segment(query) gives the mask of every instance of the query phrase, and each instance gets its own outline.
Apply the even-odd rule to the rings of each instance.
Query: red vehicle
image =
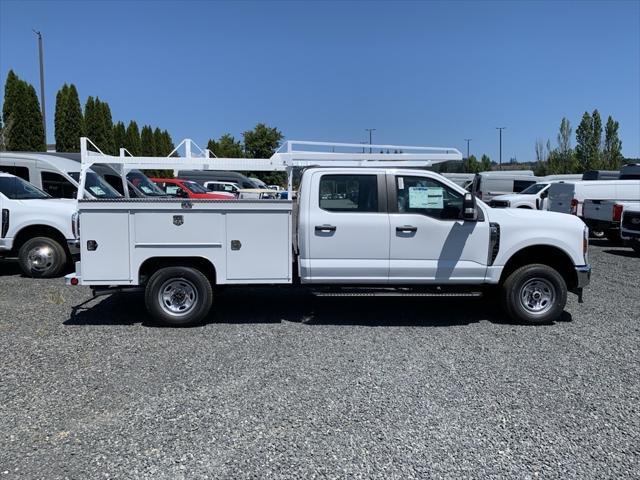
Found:
[[[209,191],[194,181],[171,178],[150,178],[163,192],[170,196],[185,198],[205,199],[226,200],[234,199],[236,198],[234,194],[226,192],[215,192]]]

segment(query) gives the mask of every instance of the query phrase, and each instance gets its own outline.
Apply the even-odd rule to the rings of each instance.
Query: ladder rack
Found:
[[[292,190],[292,176],[294,168],[319,167],[376,167],[399,168],[422,168],[450,160],[462,160],[462,154],[456,148],[406,146],[375,144],[364,144],[298,141],[286,141],[269,159],[237,158],[219,158],[207,149],[202,149],[190,139],[184,139],[167,157],[155,157],[133,156],[124,148],[120,148],[119,156],[104,154],[88,137],[80,137],[81,165],[78,199],[83,196],[87,171],[95,164],[109,164],[120,173],[126,195],[126,173],[132,169],[183,169],[188,166],[194,169],[225,171],[285,171],[288,175],[288,190]],[[174,156],[183,146],[185,156]]]

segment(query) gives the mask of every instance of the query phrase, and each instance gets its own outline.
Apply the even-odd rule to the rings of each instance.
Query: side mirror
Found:
[[[471,193],[466,193],[463,200],[463,220],[477,221],[477,210],[476,197]]]

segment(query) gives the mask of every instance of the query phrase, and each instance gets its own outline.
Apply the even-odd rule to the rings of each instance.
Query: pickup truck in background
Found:
[[[266,165],[289,169],[294,158],[303,167],[312,162],[317,165],[303,170],[297,204],[289,200],[248,200],[224,201],[161,199],[141,199],[110,201],[79,200],[79,220],[82,228],[81,259],[74,273],[67,276],[68,285],[90,285],[98,295],[119,291],[144,291],[147,310],[162,323],[179,326],[201,322],[210,310],[215,291],[221,286],[246,285],[306,285],[321,295],[447,295],[474,296],[496,291],[508,316],[514,320],[536,324],[556,320],[564,309],[568,291],[580,294],[589,281],[591,270],[587,259],[588,229],[580,219],[550,212],[491,208],[460,187],[434,172],[407,167],[418,158],[446,160],[462,156],[454,149],[442,149],[446,153],[390,154],[380,158],[374,154],[298,153],[289,147],[284,155],[264,159]],[[136,161],[104,155],[104,163]],[[161,162],[140,158],[139,162],[148,161],[160,169]],[[225,159],[214,159],[224,169]]]
[[[75,199],[56,199],[20,178],[0,171],[0,202],[1,220],[0,243],[0,257],[17,257],[23,273],[27,276],[44,278],[58,276],[65,267],[72,263],[72,256],[79,253],[78,242],[74,228],[73,218],[78,207]]]
[[[635,202],[633,203],[624,203],[622,206],[622,210],[620,226],[620,236],[623,241],[634,249],[636,253],[640,254],[640,203]]]
[[[617,200],[585,200],[583,207],[583,220],[593,232],[602,232],[602,235],[613,241],[620,241],[620,227],[623,209],[627,206],[640,205],[640,192],[639,190],[638,200],[629,202]]]

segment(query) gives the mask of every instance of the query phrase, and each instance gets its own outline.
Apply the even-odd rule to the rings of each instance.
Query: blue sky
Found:
[[[48,141],[53,142],[53,117],[55,94],[64,82],[76,83],[83,103],[90,94],[109,102],[115,120],[135,120],[168,129],[176,141],[189,136],[201,144],[228,131],[237,137],[260,121],[280,128],[288,139],[361,142],[369,138],[364,128],[376,128],[373,142],[466,148],[464,138],[472,138],[471,153],[498,158],[497,126],[506,126],[503,139],[503,162],[514,156],[520,161],[533,159],[535,138],[551,139],[553,145],[561,118],[567,115],[575,129],[583,111],[598,108],[605,119],[609,114],[619,121],[624,155],[640,158],[640,1],[529,2],[285,2],[127,1],[44,2],[0,0],[0,81],[3,87],[9,68],[39,88],[35,28],[43,32],[45,43],[45,71]]]

